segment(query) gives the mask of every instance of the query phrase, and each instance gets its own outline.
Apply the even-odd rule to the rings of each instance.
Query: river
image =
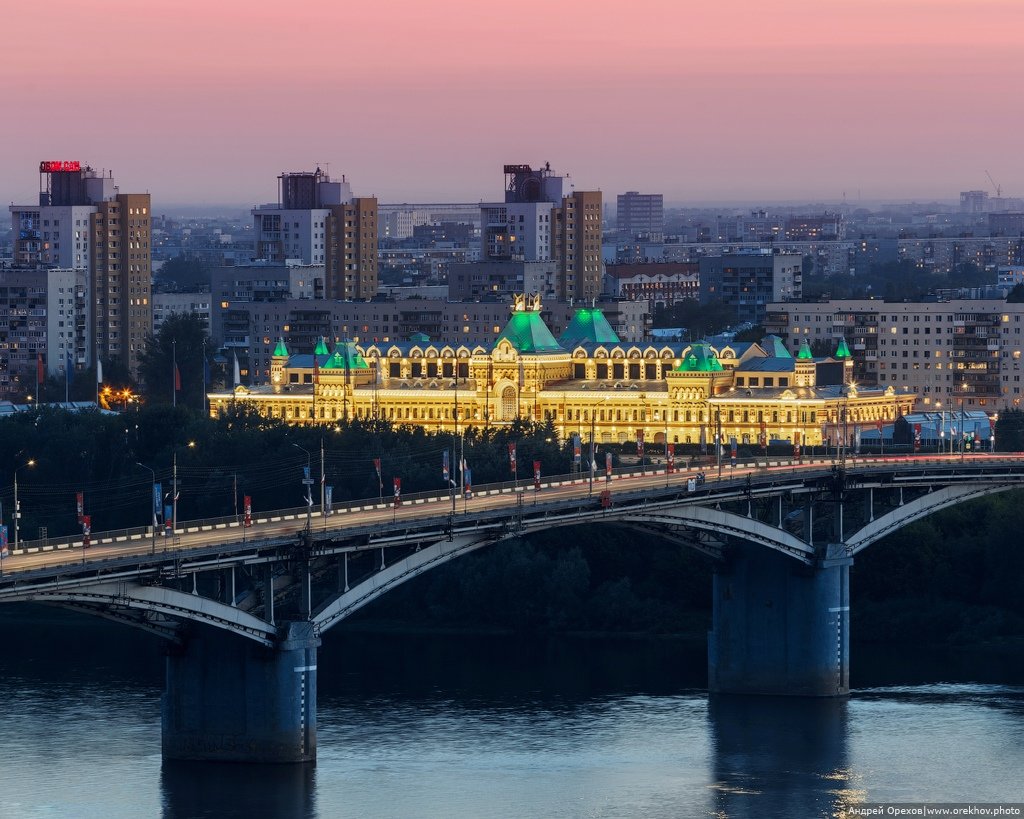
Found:
[[[853,696],[846,702],[708,696],[703,649],[679,641],[584,638],[523,639],[505,636],[419,635],[341,631],[329,634],[319,656],[319,758],[316,766],[162,765],[160,754],[159,702],[163,673],[159,640],[113,624],[36,609],[0,608],[0,817],[83,819],[305,817],[828,817],[856,801],[1024,801],[1024,658],[958,651],[876,650],[853,646]]]

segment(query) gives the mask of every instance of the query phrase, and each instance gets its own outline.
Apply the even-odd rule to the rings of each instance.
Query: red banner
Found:
[[[642,429],[638,429],[636,434],[637,448],[637,454],[639,458],[642,458],[644,453],[644,433]]]
[[[76,492],[76,499],[77,519],[80,524],[82,522],[84,511],[84,492]]]
[[[793,451],[794,458],[800,458],[801,454],[800,435],[800,431],[794,431],[794,441],[793,445],[794,453]]]
[[[510,462],[510,471],[514,476],[517,472],[516,451],[516,445],[513,441],[508,444],[508,450]]]
[[[245,495],[243,499],[244,519],[244,526],[249,528],[252,524],[252,513],[251,496]]]
[[[401,480],[398,476],[393,478],[394,496],[394,506],[397,507],[401,504]]]
[[[82,515],[83,539],[83,548],[90,546],[91,522],[91,515]]]
[[[541,463],[538,459],[533,462],[534,478],[534,486],[535,490],[539,490],[541,487]]]
[[[674,449],[674,443],[667,443],[667,460],[666,469],[667,473],[671,474],[675,472]]]
[[[913,428],[914,430],[914,451],[916,452],[920,450],[921,446],[921,432],[922,428],[920,423],[916,423]]]

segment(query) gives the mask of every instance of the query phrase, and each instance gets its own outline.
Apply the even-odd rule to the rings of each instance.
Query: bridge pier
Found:
[[[166,689],[162,699],[162,743],[164,759],[272,763],[314,762],[316,758],[316,656],[320,639],[314,635],[312,622],[281,623],[283,638],[274,648],[211,628],[195,628],[186,635],[183,647],[173,649],[167,658]]]
[[[765,547],[743,543],[731,554],[714,578],[713,603],[713,626],[708,637],[709,690],[714,693],[763,694],[828,697],[849,695],[849,567],[853,564],[841,544],[832,546],[810,566]]]

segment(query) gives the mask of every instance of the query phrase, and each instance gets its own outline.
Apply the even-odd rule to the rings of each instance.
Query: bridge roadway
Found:
[[[706,482],[687,493],[687,481],[698,473],[692,468],[667,474],[663,468],[617,474],[609,483],[600,472],[594,479],[566,476],[546,479],[539,491],[521,481],[516,491],[510,483],[482,488],[468,499],[456,494],[454,516],[451,494],[407,497],[397,509],[390,502],[373,499],[342,508],[336,505],[332,514],[325,517],[314,511],[309,517],[314,541],[361,539],[365,542],[337,550],[356,551],[406,543],[425,535],[436,539],[438,531],[467,532],[488,526],[508,528],[511,512],[524,532],[550,525],[552,518],[579,517],[582,521],[598,516],[622,518],[630,509],[662,501],[700,505],[743,498],[812,491],[816,481],[832,476],[837,459],[806,459],[800,462],[772,459],[723,465],[720,479],[717,466],[706,467]],[[192,559],[205,564],[209,558],[224,560],[297,541],[308,522],[304,511],[284,510],[255,518],[251,527],[240,527],[237,522],[187,522],[171,536],[143,534],[95,533],[91,547],[82,549],[80,540],[26,548],[2,560],[0,603],[5,586],[51,577],[153,570],[154,564]],[[968,476],[988,482],[1009,478],[1013,483],[1024,481],[1024,453],[858,457],[845,460],[845,474],[860,481],[885,475],[887,486],[930,484],[945,477],[962,484]],[[613,509],[599,509],[599,496],[606,489],[611,490]]]

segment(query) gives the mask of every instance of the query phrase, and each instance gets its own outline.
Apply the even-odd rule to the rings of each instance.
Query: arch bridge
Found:
[[[589,475],[547,480],[539,489],[510,483],[486,488],[470,497],[452,494],[405,498],[399,506],[373,501],[351,508],[270,514],[245,528],[235,520],[185,525],[171,536],[157,538],[155,532],[97,535],[88,551],[76,542],[30,546],[0,563],[0,603],[33,601],[100,616],[148,631],[168,641],[167,684],[163,705],[163,752],[169,758],[309,762],[316,754],[316,653],[323,633],[366,605],[417,576],[498,541],[559,527],[619,524],[645,537],[659,536],[698,550],[715,559],[713,627],[708,642],[709,688],[718,692],[843,696],[849,693],[849,570],[857,553],[895,530],[945,507],[1024,485],[1024,456],[974,455],[793,462],[771,460],[728,466],[703,480],[694,471]]]

